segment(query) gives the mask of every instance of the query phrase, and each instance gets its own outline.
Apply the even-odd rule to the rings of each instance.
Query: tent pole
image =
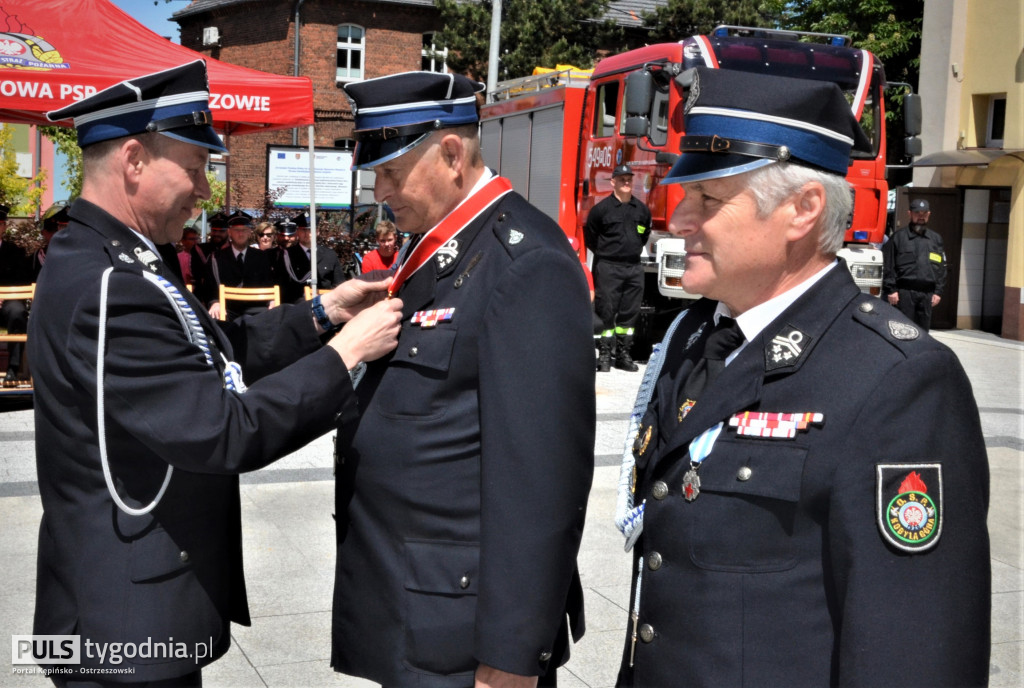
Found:
[[[310,249],[310,271],[312,292],[314,296],[318,293],[317,276],[317,242],[315,188],[315,150],[314,127],[311,123],[308,128],[308,135],[310,163],[310,181],[309,185],[311,242]]]

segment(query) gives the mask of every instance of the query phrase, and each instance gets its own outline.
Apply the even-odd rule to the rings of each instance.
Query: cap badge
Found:
[[[888,324],[891,335],[896,339],[909,341],[917,339],[920,335],[920,331],[915,327],[909,324],[895,320],[890,320]]]
[[[941,464],[877,464],[876,469],[877,494],[876,507],[878,526],[885,541],[901,550],[909,552],[918,552],[930,549],[936,545],[940,537],[942,526],[943,502]]]

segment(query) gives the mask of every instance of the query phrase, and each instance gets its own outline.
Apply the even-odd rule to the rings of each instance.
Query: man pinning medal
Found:
[[[706,296],[679,317],[650,361],[632,417],[616,521],[633,553],[633,580],[619,686],[892,686],[913,682],[931,686],[986,686],[990,647],[990,554],[986,523],[990,470],[971,386],[955,355],[887,303],[860,292],[836,252],[841,247],[852,200],[846,175],[852,148],[870,149],[841,89],[830,83],[697,67],[686,106],[682,154],[662,183],[683,185],[684,197],[669,220],[669,232],[686,240],[685,290]]]
[[[559,227],[484,166],[479,149],[477,95],[484,85],[457,75],[413,71],[344,85],[355,112],[355,168],[375,171],[375,199],[391,207],[399,230],[415,235],[397,270],[390,291],[404,302],[400,341],[394,355],[369,366],[356,390],[364,420],[355,429],[339,429],[337,467],[337,569],[333,608],[332,667],[392,687],[429,685],[439,687],[552,685],[556,669],[567,660],[569,631],[578,639],[583,630],[582,592],[575,566],[592,475],[595,415],[592,321],[587,284],[579,261]]]

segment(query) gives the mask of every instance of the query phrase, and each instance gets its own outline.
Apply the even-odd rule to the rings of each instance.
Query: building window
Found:
[[[437,47],[434,42],[435,33],[424,33],[421,54],[421,70],[440,73],[447,73],[447,66],[446,62],[448,53],[447,47]]]
[[[365,46],[364,29],[358,26],[349,24],[338,25],[337,52],[337,63],[336,82],[344,82],[363,79],[363,58]]]
[[[991,148],[1002,148],[1004,144],[1004,135],[1006,111],[1006,98],[1004,94],[997,96],[991,96],[989,99],[985,146]]]

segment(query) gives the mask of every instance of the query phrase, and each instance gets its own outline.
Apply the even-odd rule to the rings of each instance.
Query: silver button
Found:
[[[861,312],[868,313],[872,312],[874,310],[874,306],[871,302],[867,301],[859,305],[859,309]]]
[[[121,245],[120,241],[115,239],[111,242],[112,246],[114,246],[116,247]]]
[[[649,624],[644,624],[640,625],[639,631],[639,635],[641,640],[645,643],[649,643],[653,641],[655,634],[653,627]]]
[[[459,581],[459,585],[461,589],[467,589],[470,584],[470,579],[467,575],[463,575]]]
[[[648,568],[653,571],[659,570],[662,565],[662,556],[657,552],[652,552],[648,557]]]
[[[418,354],[418,347],[414,346],[412,347],[411,347],[408,353],[409,357],[416,357]]]
[[[750,479],[752,475],[752,470],[748,466],[744,466],[739,469],[737,473],[737,479],[740,481],[746,481]]]
[[[657,500],[662,500],[668,495],[669,491],[668,485],[663,481],[658,480],[652,485],[652,495]]]
[[[189,553],[186,551],[181,551],[179,557],[180,561],[183,563],[188,563],[190,559]]]
[[[539,656],[539,661],[544,662],[549,662],[552,656],[552,653],[548,651],[542,651]]]

